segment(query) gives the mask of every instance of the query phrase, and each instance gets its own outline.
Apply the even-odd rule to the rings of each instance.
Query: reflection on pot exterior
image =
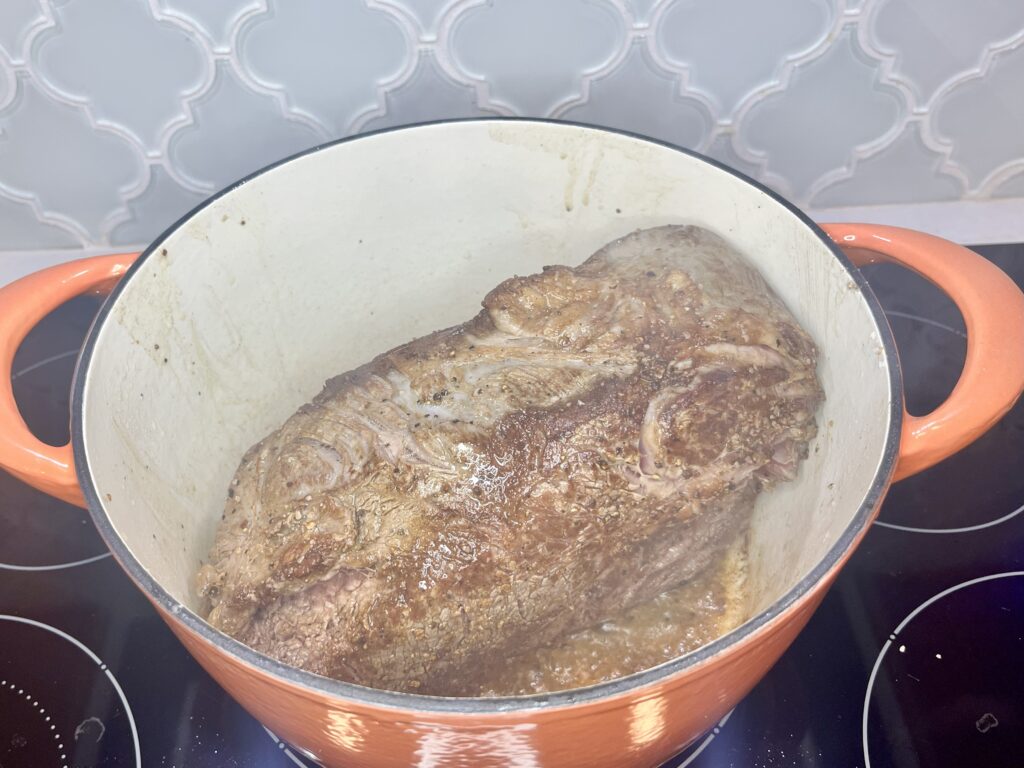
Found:
[[[367,727],[361,718],[353,714],[337,710],[330,710],[327,714],[327,721],[325,725],[325,730],[329,739],[344,749],[351,752],[358,752],[364,750],[366,739]]]
[[[487,728],[473,731],[469,739],[465,733],[442,727],[420,726],[416,729],[421,731],[418,747],[416,751],[416,768],[447,768],[451,766],[472,766],[477,765],[481,755],[486,755],[498,764],[516,768],[542,768],[541,757],[533,746],[530,737],[536,726],[532,724],[518,724],[500,728]]]
[[[640,701],[632,707],[630,714],[630,738],[634,744],[642,746],[650,743],[661,737],[665,732],[665,701],[661,696]]]

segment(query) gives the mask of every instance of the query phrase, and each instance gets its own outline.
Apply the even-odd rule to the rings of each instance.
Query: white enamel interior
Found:
[[[468,122],[426,126],[369,136],[332,146],[276,167],[221,196],[167,236],[125,286],[97,337],[84,388],[83,445],[100,501],[121,539],[151,576],[187,607],[198,607],[191,578],[209,548],[233,471],[244,451],[319,391],[324,381],[402,342],[472,317],[488,289],[513,274],[532,273],[549,263],[577,264],[602,245],[637,228],[670,223],[698,223],[719,233],[751,258],[822,349],[820,375],[827,394],[818,437],[798,480],[761,498],[751,533],[750,574],[754,607],[760,611],[789,590],[819,562],[856,515],[883,457],[890,416],[888,364],[870,308],[840,263],[809,227],[778,201],[725,171],[670,148],[622,135],[565,125],[527,122]]]

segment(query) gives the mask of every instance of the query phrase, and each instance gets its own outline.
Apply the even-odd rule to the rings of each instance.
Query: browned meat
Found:
[[[483,311],[467,323],[408,343],[328,382],[324,391],[246,454],[232,483],[223,521],[198,583],[215,626],[270,656],[320,674],[375,687],[447,695],[472,695],[486,689],[509,655],[549,644],[690,579],[720,555],[746,523],[757,492],[779,479],[791,479],[815,429],[814,415],[822,398],[813,343],[753,269],[722,239],[698,227],[666,226],[633,233],[601,249],[577,269],[560,266],[505,281],[484,298]]]

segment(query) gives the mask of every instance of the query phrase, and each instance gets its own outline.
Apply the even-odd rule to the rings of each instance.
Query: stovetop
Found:
[[[1020,404],[977,444],[941,465],[894,486],[874,526],[803,633],[762,683],[706,736],[667,765],[674,767],[849,768],[1021,767],[1024,761],[1024,406]],[[86,512],[53,500],[0,472],[0,768],[84,768],[93,766],[268,767],[313,766],[244,712],[191,659],[106,551]],[[952,388],[966,352],[962,319],[950,302],[924,281],[897,268],[873,267],[868,275],[887,311],[901,351],[909,410],[923,413],[937,405]],[[48,318],[24,343],[15,361],[15,391],[27,422],[41,438],[54,442],[67,440],[68,389],[79,345],[98,304],[85,298],[70,302]],[[999,246],[978,249],[1024,285],[1024,247]]]

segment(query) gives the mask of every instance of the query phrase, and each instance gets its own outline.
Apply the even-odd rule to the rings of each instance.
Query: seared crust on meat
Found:
[[[602,248],[578,268],[558,266],[503,282],[486,296],[481,313],[467,323],[410,342],[328,382],[323,391],[245,455],[235,476],[214,546],[197,579],[212,624],[262,652],[312,672],[373,687],[446,695],[472,695],[484,689],[509,654],[552,642],[677,585],[706,567],[746,524],[757,493],[780,479],[792,479],[815,431],[815,413],[824,397],[816,376],[816,347],[755,270],[719,236],[693,226],[665,226],[633,233]]]

